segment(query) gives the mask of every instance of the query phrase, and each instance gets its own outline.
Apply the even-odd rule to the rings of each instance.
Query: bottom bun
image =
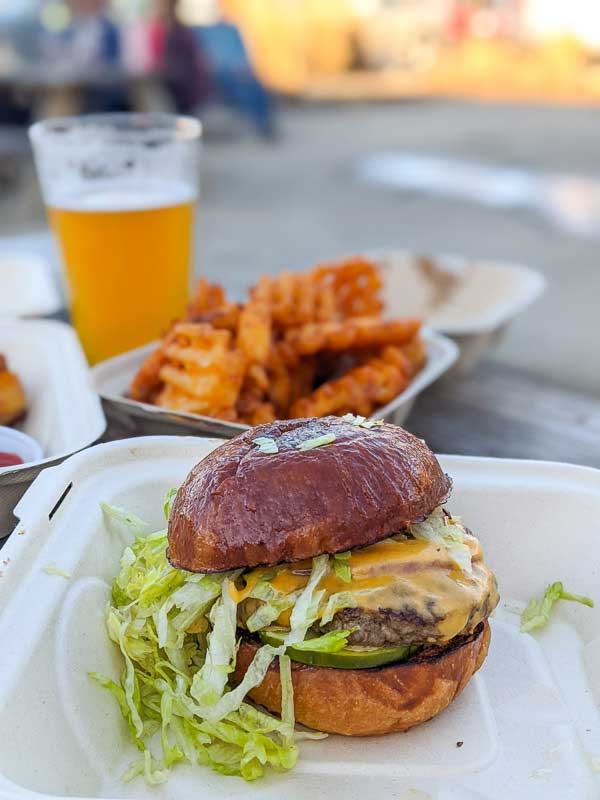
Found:
[[[469,636],[458,637],[441,650],[432,648],[418,654],[407,661],[372,669],[350,670],[309,666],[292,661],[292,676],[296,722],[317,730],[351,736],[368,736],[407,730],[436,716],[459,694],[482,664],[487,654],[491,635],[489,626],[486,620]],[[249,692],[249,698],[273,712],[281,713],[281,686],[277,659],[271,665],[262,683]],[[232,676],[233,684],[239,683],[260,645],[257,641],[242,640],[238,652],[236,668]]]

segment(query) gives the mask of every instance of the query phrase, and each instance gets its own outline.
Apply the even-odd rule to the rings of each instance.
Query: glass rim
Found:
[[[53,117],[38,121],[29,127],[28,134],[32,144],[49,143],[59,145],[64,139],[64,135],[77,129],[82,130],[95,126],[103,128],[108,131],[142,141],[146,138],[161,132],[172,134],[174,141],[189,142],[200,139],[202,135],[202,123],[195,117],[166,112],[107,112],[71,116]]]

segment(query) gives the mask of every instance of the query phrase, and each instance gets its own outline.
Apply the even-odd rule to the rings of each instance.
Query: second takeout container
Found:
[[[31,436],[42,448],[42,457],[22,465],[0,468],[0,540],[11,532],[15,522],[12,510],[29,485],[42,469],[95,442],[105,430],[105,418],[98,398],[90,385],[88,366],[76,335],[71,327],[62,322],[46,320],[0,320],[0,352],[6,356],[9,369],[18,375],[24,387],[27,398],[28,408],[24,419],[13,427]]]
[[[453,339],[460,347],[460,356],[454,368],[464,373],[470,371],[494,342],[500,338],[512,320],[538,298],[545,288],[545,279],[538,271],[522,265],[482,260],[443,254],[424,256],[398,250],[380,250],[366,254],[377,263],[383,275],[386,313],[393,317],[420,316],[435,330]]]
[[[158,344],[153,343],[107,360],[91,368],[93,385],[102,399],[107,416],[114,420],[132,435],[166,434],[197,431],[205,435],[231,438],[248,429],[248,426],[190,413],[173,411],[153,405],[132,400],[126,396],[132,379],[145,358]],[[405,390],[384,407],[374,412],[373,417],[386,419],[400,425],[404,422],[420,392],[440,377],[454,362],[458,355],[458,348],[450,339],[425,328],[422,333],[427,349],[427,363]]]
[[[218,443],[190,437],[160,437],[114,442],[84,450],[59,466],[43,472],[15,510],[22,521],[0,555],[0,742],[0,800],[48,800],[53,797],[126,798],[233,800],[381,800],[596,800],[600,794],[600,593],[598,546],[600,510],[600,471],[558,464],[445,456],[440,460],[455,482],[448,507],[479,535],[487,560],[500,582],[501,603],[492,619],[492,642],[487,660],[460,697],[435,719],[406,733],[359,739],[331,736],[322,741],[301,743],[297,768],[250,784],[200,767],[176,766],[167,784],[149,789],[140,778],[126,785],[120,778],[130,762],[139,758],[112,696],[86,676],[91,669],[117,679],[124,665],[104,629],[105,606],[125,542],[118,531],[106,530],[98,503],[103,500],[123,507],[146,519],[151,530],[164,527],[163,494],[181,483],[190,468]],[[565,602],[557,604],[548,627],[534,636],[519,633],[518,609],[557,578],[570,590],[596,598],[595,610]],[[71,575],[47,574],[49,564]]]
[[[37,255],[0,249],[0,318],[14,318],[53,314],[59,310],[62,304],[60,295],[54,280],[51,266],[47,260]]]

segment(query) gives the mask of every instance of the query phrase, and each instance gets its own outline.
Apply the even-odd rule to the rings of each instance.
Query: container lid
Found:
[[[189,432],[193,428],[213,436],[233,437],[246,430],[249,426],[185,412],[173,411],[162,407],[136,401],[126,396],[133,377],[148,354],[157,346],[155,342],[103,361],[91,369],[92,383],[99,395],[120,413],[133,418],[160,419],[175,425],[179,424]],[[374,418],[386,417],[412,401],[428,386],[434,382],[451,367],[458,357],[458,348],[454,342],[429,328],[423,328],[422,334],[427,350],[427,362],[402,393],[370,416]]]
[[[56,313],[62,306],[61,298],[52,273],[52,267],[45,259],[38,255],[0,250],[0,317],[42,316]]]
[[[589,521],[600,519],[600,471],[558,464],[442,456],[441,465],[454,479],[454,492],[448,507],[479,535],[487,562],[497,575],[502,601],[492,619],[492,644],[486,662],[461,695],[440,716],[406,733],[359,739],[331,736],[322,741],[302,742],[296,769],[251,784],[198,767],[176,766],[166,784],[149,789],[140,778],[125,784],[120,778],[130,762],[139,758],[112,696],[88,679],[87,672],[94,669],[117,680],[123,666],[105,632],[104,609],[126,540],[121,531],[106,529],[98,502],[103,500],[126,508],[149,522],[149,531],[164,526],[163,492],[180,484],[191,467],[219,442],[191,437],[148,437],[104,444],[81,452],[60,466],[43,472],[15,510],[22,522],[0,554],[0,709],[0,800],[61,797],[186,799],[201,791],[203,799],[374,800],[393,797],[413,800],[596,800],[600,792],[600,607],[597,526]],[[590,595],[597,601],[594,610],[572,603],[557,603],[547,628],[534,635],[519,633],[519,612],[530,597],[540,595],[548,583],[561,579],[569,591]]]
[[[0,468],[0,491],[4,482],[13,481],[17,473],[30,471],[32,467],[51,463],[89,445],[102,435],[106,424],[100,402],[89,382],[89,370],[78,339],[73,329],[65,323],[48,320],[0,320],[0,351],[6,358],[10,370],[18,375],[26,394],[27,410],[23,419],[13,427],[34,438],[42,448],[42,456],[34,461],[20,466]]]
[[[0,453],[9,453],[14,454],[20,457],[24,463],[31,463],[42,459],[43,455],[42,449],[38,442],[26,434],[13,428],[4,426],[0,426]]]
[[[546,283],[540,272],[526,266],[444,254],[425,256],[394,250],[381,250],[369,254],[379,265],[384,277],[386,308],[387,313],[392,316],[414,315],[423,317],[432,328],[445,334],[457,336],[491,332],[504,325],[534,302],[544,290]]]

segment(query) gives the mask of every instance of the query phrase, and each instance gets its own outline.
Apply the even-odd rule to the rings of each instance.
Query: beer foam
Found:
[[[157,209],[190,203],[196,200],[196,192],[188,185],[181,182],[175,182],[166,186],[162,181],[160,185],[128,186],[120,188],[110,187],[98,187],[93,190],[74,193],[57,193],[48,198],[50,206],[66,210],[77,211],[103,212],[138,211]]]

